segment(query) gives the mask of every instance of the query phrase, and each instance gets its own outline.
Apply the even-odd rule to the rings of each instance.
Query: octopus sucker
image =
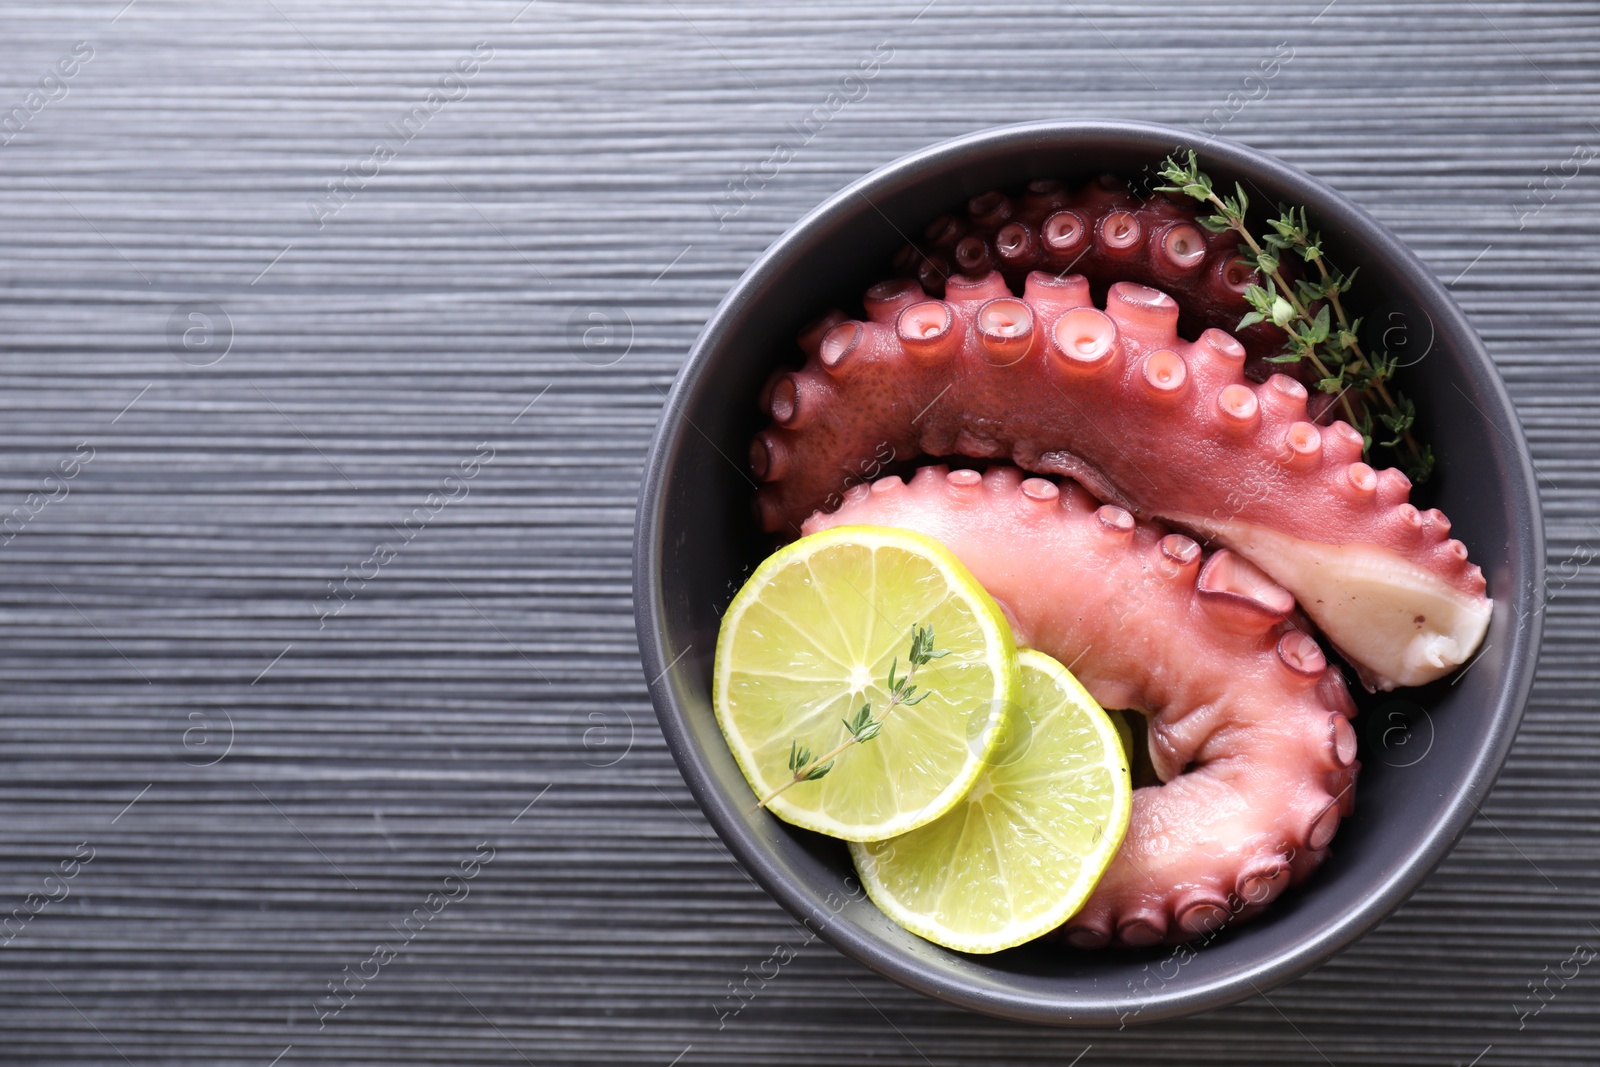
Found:
[[[768,532],[789,531],[841,492],[839,471],[867,470],[880,456],[955,455],[1013,462],[1033,472],[1066,474],[1139,520],[1156,519],[1239,555],[1283,587],[1374,688],[1424,684],[1466,663],[1482,641],[1492,608],[1482,575],[1442,514],[1410,504],[1411,481],[1397,469],[1376,470],[1360,460],[1360,434],[1342,421],[1319,426],[1309,417],[1307,388],[1282,373],[1257,383],[1245,377],[1243,345],[1223,331],[1208,327],[1192,342],[1178,335],[1182,314],[1172,295],[1143,284],[1115,282],[1097,307],[1087,277],[1030,272],[1017,295],[998,270],[979,276],[951,276],[939,301],[906,280],[873,288],[864,322],[826,315],[800,338],[807,364],[770,381],[761,398],[772,424],[750,449],[760,519]]]
[[[908,482],[894,476],[851,490],[838,510],[806,519],[804,533],[853,524],[899,527],[934,537],[952,551],[1004,608],[1020,644],[1037,648],[1065,663],[1103,706],[1138,710],[1148,717],[1149,751],[1160,783],[1135,790],[1131,825],[1116,858],[1083,908],[1060,933],[1079,948],[1138,947],[1192,940],[1245,920],[1289,885],[1308,877],[1326,855],[1342,817],[1349,813],[1359,764],[1348,716],[1355,709],[1340,672],[1328,663],[1314,639],[1296,624],[1291,595],[1250,561],[1226,548],[1207,557],[1194,539],[1095,500],[1072,482],[1055,483],[1003,465],[984,473],[925,465]]]
[[[998,270],[1012,286],[1019,286],[1030,271],[1054,273],[1077,272],[1102,287],[1118,281],[1137,282],[1181,296],[1186,327],[1195,335],[1210,326],[1232,331],[1250,308],[1244,294],[1249,285],[1265,283],[1240,257],[1237,234],[1210,232],[1200,225],[1194,203],[1162,194],[1143,199],[1118,177],[1105,176],[1075,191],[1058,181],[1046,180],[1049,189],[1029,188],[1018,198],[994,190],[970,199],[965,213],[944,215],[928,226],[920,243],[903,248],[895,260],[895,268],[941,296],[952,266],[967,276]],[[1279,354],[1287,337],[1271,323],[1258,323],[1241,332],[1252,378],[1263,379],[1275,368],[1264,360]]]

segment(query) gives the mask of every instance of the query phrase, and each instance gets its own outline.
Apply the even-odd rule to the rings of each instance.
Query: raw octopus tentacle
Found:
[[[1239,235],[1229,231],[1215,234],[1201,225],[1195,203],[1161,194],[1148,198],[1137,197],[1124,180],[1107,174],[1075,192],[1053,178],[1032,181],[1019,198],[995,190],[970,199],[966,212],[942,215],[926,228],[924,245],[905,247],[894,263],[900,274],[916,278],[929,293],[941,296],[950,273],[979,276],[996,269],[1016,288],[1031,270],[1084,274],[1100,290],[1115,281],[1138,282],[1176,295],[1184,314],[1180,325],[1189,337],[1211,327],[1232,331],[1247,350],[1246,375],[1260,381],[1275,371],[1302,369],[1296,365],[1272,365],[1263,361],[1282,352],[1287,334],[1267,321],[1237,331],[1239,320],[1252,309],[1243,295],[1250,284],[1265,285],[1264,279],[1239,257]],[[1280,269],[1292,274],[1292,263],[1283,263]]]
[[[775,423],[753,440],[749,460],[758,480],[757,511],[766,531],[793,530],[810,512],[836,503],[849,475],[887,457],[952,456],[1007,460],[1029,471],[1071,475],[1099,498],[1236,550],[1292,592],[1305,612],[1376,688],[1416,685],[1441,677],[1468,659],[1484,637],[1491,610],[1482,574],[1442,513],[1409,504],[1410,481],[1398,469],[1375,470],[1361,460],[1362,436],[1344,421],[1320,427],[1308,421],[1304,386],[1280,374],[1257,386],[1243,379],[1244,348],[1225,332],[1210,328],[1190,343],[1177,335],[1178,305],[1165,293],[1127,282],[1111,285],[1103,312],[1094,306],[1086,278],[1033,272],[1020,300],[995,271],[982,278],[951,277],[944,301],[929,301],[918,287],[868,294],[866,322],[839,321],[801,337],[807,364],[769,379],[760,400]]]
[[[1083,909],[1064,928],[1068,941],[1082,948],[1187,941],[1248,918],[1290,884],[1305,878],[1324,858],[1341,817],[1353,811],[1357,742],[1349,720],[1356,710],[1339,670],[1329,666],[1315,639],[1293,624],[1291,595],[1226,548],[1205,559],[1195,540],[1136,520],[1123,508],[1097,503],[1069,481],[1059,486],[1005,466],[980,474],[937,466],[920,468],[909,484],[894,476],[850,489],[838,511],[809,518],[804,533],[852,523],[900,527],[932,536],[948,547],[1001,604],[1015,628],[1018,644],[1040,649],[1068,666],[1102,706],[1138,709],[1149,716],[1149,751],[1161,785],[1136,789],[1130,827],[1118,854]]]

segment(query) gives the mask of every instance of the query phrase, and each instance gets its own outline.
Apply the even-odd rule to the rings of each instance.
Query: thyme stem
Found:
[[[849,736],[834,748],[819,757],[812,758],[809,748],[801,746],[797,740],[792,741],[789,765],[792,774],[791,779],[761,799],[752,811],[764,808],[774,799],[798,783],[819,779],[831,771],[834,760],[852,746],[870,741],[878,735],[884,723],[897,707],[915,705],[929,696],[928,690],[917,695],[917,687],[912,683],[918,669],[932,660],[949,655],[949,650],[934,650],[934,633],[931,626],[913,626],[908,671],[897,678],[898,658],[891,664],[887,681],[890,698],[881,715],[875,719],[871,715],[870,704],[864,704],[851,720],[841,720]]]
[[[1354,276],[1329,269],[1322,254],[1320,234],[1309,227],[1304,210],[1279,205],[1279,216],[1269,220],[1272,231],[1259,241],[1246,224],[1249,201],[1240,185],[1234,198],[1217,195],[1211,178],[1199,169],[1195,152],[1189,151],[1186,166],[1169,156],[1159,173],[1172,184],[1158,187],[1158,191],[1182,194],[1213,208],[1217,213],[1199,221],[1214,232],[1232,231],[1239,236],[1247,264],[1272,282],[1272,293],[1252,283],[1245,295],[1254,310],[1240,321],[1240,327],[1268,320],[1288,334],[1284,354],[1272,362],[1295,362],[1305,358],[1319,376],[1318,389],[1333,394],[1348,421],[1362,433],[1365,451],[1374,446],[1370,405],[1381,407],[1379,418],[1392,432],[1392,439],[1380,443],[1383,448],[1405,445],[1414,482],[1424,481],[1432,471],[1432,451],[1419,445],[1412,432],[1416,406],[1398,390],[1392,392],[1385,384],[1396,367],[1384,352],[1368,358],[1356,333],[1361,320],[1350,321],[1339,295],[1350,288]],[[1281,272],[1279,252],[1292,248],[1305,261],[1316,265],[1320,285],[1300,279],[1298,291]],[[1349,394],[1353,385],[1360,403],[1359,410]],[[1311,313],[1318,300],[1326,301],[1315,314]],[[1330,310],[1337,328],[1329,323]]]
[[[852,746],[861,743],[852,735],[827,753],[817,758],[794,772],[794,776],[787,782],[761,799],[757,806],[758,810],[766,807],[768,803],[796,784],[808,780],[808,775],[820,766],[830,762]],[[892,699],[883,714],[883,718],[877,721],[882,722],[898,705],[899,701]]]

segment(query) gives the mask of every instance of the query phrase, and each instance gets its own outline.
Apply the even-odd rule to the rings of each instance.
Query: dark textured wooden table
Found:
[[[1321,1064],[1539,1064],[1600,1062],[1600,721],[1596,715],[1600,445],[1596,438],[1600,262],[1600,9],[1591,4],[1340,0],[1247,7],[1214,3],[632,3],[69,0],[0,6],[0,916],[0,1060],[21,1063],[452,1063]],[[1541,471],[1553,591],[1538,685],[1515,751],[1480,821],[1414,899],[1365,941],[1299,982],[1224,1012],[1125,1032],[1057,1032],[966,1015],[891,985],[819,943],[804,947],[739,1015],[727,1016],[729,985],[802,935],[714,840],[667,755],[647,700],[632,628],[629,542],[641,460],[667,388],[701,322],[739,272],[798,216],[853,177],[943,137],[1011,120],[1093,115],[1204,125],[1285,157],[1341,188],[1406,239],[1455,291],[1504,371]],[[830,102],[844,75],[877,54],[877,76]],[[1287,54],[1270,80],[1246,77]]]

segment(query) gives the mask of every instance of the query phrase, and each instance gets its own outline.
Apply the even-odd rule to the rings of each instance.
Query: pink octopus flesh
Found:
[[[1233,331],[1248,353],[1247,374],[1259,381],[1283,367],[1263,362],[1282,351],[1287,335],[1268,321],[1236,331],[1237,322],[1251,309],[1244,295],[1249,284],[1264,285],[1264,279],[1239,256],[1240,236],[1230,231],[1215,233],[1202,226],[1192,200],[1164,195],[1140,199],[1122,179],[1107,174],[1075,192],[1056,179],[1033,180],[1020,197],[994,190],[970,199],[964,212],[942,215],[927,227],[922,244],[904,247],[894,262],[900,273],[916,278],[928,292],[939,296],[952,272],[976,277],[996,269],[1016,288],[1032,270],[1083,274],[1100,291],[1115,281],[1136,282],[1181,296],[1185,332],[1191,337],[1210,327]],[[1293,264],[1285,262],[1279,269],[1292,276]]]
[[[1116,504],[1140,519],[1156,518],[1245,557],[1285,588],[1371,686],[1387,689],[1438,679],[1471,657],[1487,629],[1491,607],[1483,577],[1442,513],[1409,504],[1410,482],[1402,472],[1361,463],[1362,436],[1344,421],[1320,427],[1308,420],[1305,386],[1282,374],[1256,385],[1244,378],[1245,348],[1221,329],[1207,329],[1193,342],[1178,337],[1178,302],[1163,292],[1125,281],[1110,285],[1103,311],[1094,305],[1088,278],[1032,272],[1019,299],[998,272],[949,278],[941,301],[906,280],[873,288],[865,298],[867,321],[834,322],[801,337],[806,366],[770,377],[759,400],[774,422],[753,440],[749,463],[760,481],[756,508],[766,531],[794,533],[813,510],[836,505],[848,475],[886,457],[959,456],[1011,462],[1030,472],[1071,475],[1103,502]]]
[[[1000,603],[1014,626],[1018,644],[1043,650],[1069,667],[1102,706],[1137,709],[1149,716],[1149,752],[1160,784],[1136,789],[1130,827],[1117,855],[1088,902],[1063,928],[1069,942],[1083,948],[1187,941],[1249,917],[1289,885],[1306,877],[1323,860],[1341,817],[1352,811],[1357,743],[1349,718],[1356,711],[1341,674],[1328,665],[1316,641],[1292,622],[1293,597],[1246,560],[1225,548],[1204,559],[1196,541],[1135,518],[1118,505],[1099,505],[1069,481],[1060,486],[1004,466],[987,472],[922,467],[909,484],[894,476],[850,489],[837,512],[812,515],[802,527],[807,534],[838,525],[865,524],[913,529],[944,543]]]

